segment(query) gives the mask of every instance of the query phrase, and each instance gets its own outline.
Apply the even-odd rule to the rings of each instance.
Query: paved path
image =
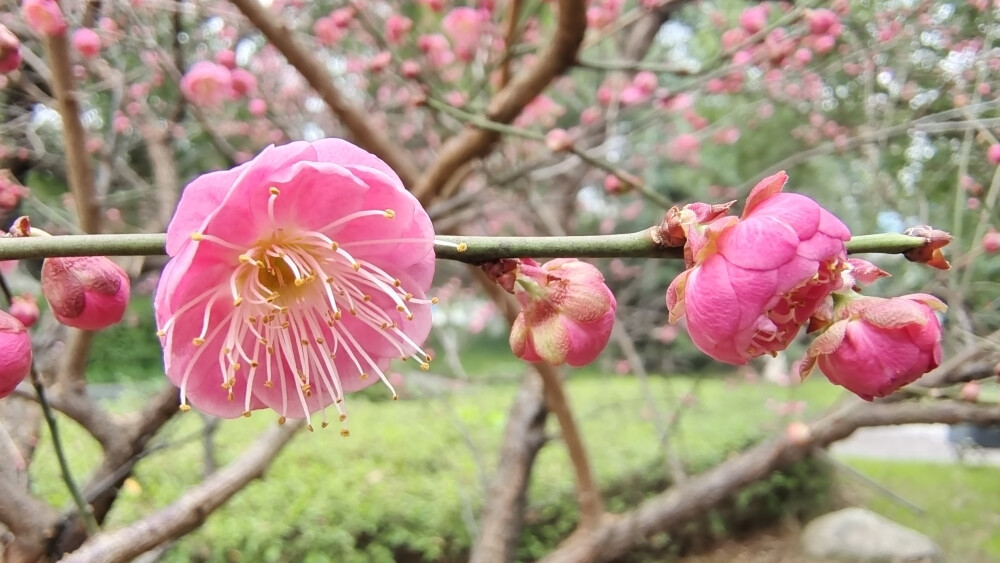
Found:
[[[948,441],[948,424],[911,424],[898,426],[863,428],[858,430],[848,438],[832,445],[830,450],[833,455],[841,457],[857,457],[904,461],[925,461],[945,463],[955,463],[960,461],[970,464],[982,464],[1000,466],[1000,449],[972,448],[958,448]]]

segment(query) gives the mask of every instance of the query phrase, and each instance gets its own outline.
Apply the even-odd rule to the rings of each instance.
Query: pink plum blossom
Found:
[[[19,321],[27,328],[32,327],[39,318],[40,312],[34,295],[29,293],[21,296],[14,296],[10,305],[9,313]]]
[[[122,268],[106,257],[88,256],[82,257],[47,258],[43,263],[41,274],[41,289],[56,319],[64,325],[86,330],[99,330],[117,323],[121,320],[127,308],[130,295],[130,279]]]
[[[262,99],[258,98],[254,98],[249,101],[247,107],[250,114],[256,117],[261,117],[265,115],[267,110],[267,103]]]
[[[510,344],[513,351],[519,358],[532,362],[544,362],[554,365],[582,366],[592,362],[607,345],[614,323],[617,302],[599,270],[591,264],[574,259],[554,259],[540,266],[532,260],[524,259],[519,266],[515,294],[522,308],[513,325],[510,336]]]
[[[1000,144],[992,144],[987,150],[987,158],[990,163],[994,165],[1000,165]]]
[[[391,14],[387,19],[385,25],[385,35],[386,41],[393,45],[399,44],[405,36],[413,27],[413,21],[405,16],[395,14]]]
[[[938,366],[942,358],[941,329],[935,311],[946,311],[946,306],[935,297],[925,294],[915,294],[889,299],[852,294],[844,297],[834,309],[834,322],[813,341],[798,368],[803,379],[817,365],[831,382],[844,387],[867,401],[886,396]]]
[[[1000,252],[1000,233],[996,229],[991,227],[983,236],[981,243],[984,251],[991,255]]]
[[[230,49],[224,49],[215,54],[215,62],[231,70],[236,68],[237,65],[236,60],[236,55],[234,51]]]
[[[712,207],[705,204],[691,204],[679,212],[680,222],[686,231],[685,253],[689,267],[671,283],[667,293],[667,302],[671,323],[686,317],[686,327],[695,345],[709,356],[726,363],[741,365],[756,357],[785,349],[802,327],[830,294],[842,285],[841,272],[846,266],[845,241],[850,240],[850,232],[842,222],[812,200],[799,194],[780,193],[788,177],[783,171],[763,180],[751,191],[740,219],[716,213],[700,214],[697,206]]]
[[[232,72],[224,66],[208,61],[201,61],[194,64],[181,79],[180,86],[186,97],[193,103],[201,107],[209,108],[219,106],[227,99],[231,97],[232,91]]]
[[[58,2],[54,0],[23,0],[21,7],[23,17],[28,25],[37,33],[42,36],[55,36],[64,34],[68,26]]]
[[[14,317],[6,312],[0,311],[0,398],[10,395],[21,381],[29,374],[32,361],[32,353],[30,337],[24,325]]]
[[[324,46],[332,46],[338,42],[344,35],[344,29],[340,26],[331,17],[327,16],[316,20],[313,27],[313,33],[318,43]]]
[[[0,24],[0,74],[5,74],[14,71],[20,66],[22,57],[20,51],[21,45],[20,40],[6,27]]]
[[[483,34],[483,29],[486,22],[486,14],[475,9],[467,7],[458,7],[449,11],[442,20],[442,29],[450,37],[456,55],[460,60],[468,62],[473,59]]]
[[[556,128],[551,130],[546,134],[545,139],[546,145],[549,150],[553,152],[561,152],[567,150],[573,146],[573,137],[564,129]]]
[[[698,166],[699,160],[700,140],[694,134],[685,133],[678,136],[667,145],[667,157],[676,162],[686,163],[690,166]]]
[[[747,32],[751,34],[756,33],[766,27],[768,18],[769,7],[765,4],[760,4],[745,9],[741,14],[739,18],[740,26]]]
[[[431,327],[430,300],[424,297],[434,272],[433,230],[429,217],[391,169],[375,156],[339,138],[310,143],[298,142],[268,149],[236,169],[204,174],[187,186],[167,231],[167,251],[171,258],[160,279],[154,302],[168,378],[180,388],[182,410],[191,405],[219,417],[248,416],[253,409],[271,408],[284,417],[311,419],[311,413],[322,410],[325,426],[327,405],[335,404],[341,422],[345,421],[344,394],[384,381],[391,358],[412,358],[426,370],[430,358],[420,347]]]
[[[231,71],[231,89],[234,97],[241,98],[250,95],[256,90],[257,84],[257,78],[250,72],[241,68],[236,68]]]
[[[86,28],[81,28],[74,32],[71,39],[74,47],[83,58],[88,59],[95,57],[100,53],[102,46],[100,37],[93,30]]]

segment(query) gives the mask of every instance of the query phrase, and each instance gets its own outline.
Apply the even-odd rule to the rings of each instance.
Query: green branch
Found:
[[[587,258],[625,257],[640,258],[675,259],[683,257],[681,247],[662,247],[653,238],[654,228],[627,234],[544,237],[437,236],[435,247],[437,258],[468,263],[480,263],[498,259],[527,257],[542,258],[568,257]],[[166,234],[101,234],[97,235],[69,235],[46,237],[0,238],[0,260],[37,259],[46,257],[165,255]],[[850,254],[868,253],[899,254],[924,246],[926,242],[925,238],[890,233],[855,236],[846,244]]]

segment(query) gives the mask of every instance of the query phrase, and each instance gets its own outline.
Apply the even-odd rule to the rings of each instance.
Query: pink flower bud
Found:
[[[817,363],[830,382],[844,387],[867,401],[886,396],[938,366],[942,357],[941,328],[935,312],[946,310],[946,306],[935,297],[925,294],[914,294],[891,299],[858,296],[854,294],[834,308],[834,321],[810,346],[805,357],[798,365],[801,377],[805,378]]]
[[[581,366],[592,362],[603,350],[607,344],[613,327],[617,303],[610,289],[605,285],[603,275],[591,264],[574,259],[554,259],[539,267],[533,260],[524,259],[520,265],[515,294],[522,308],[511,329],[510,344],[515,355],[529,362],[544,362],[554,365],[568,364],[572,366]]]
[[[808,425],[800,421],[793,421],[786,428],[786,438],[793,444],[799,446],[804,446],[809,444],[812,437],[811,430]]]
[[[959,396],[963,401],[973,402],[977,402],[981,389],[981,384],[976,380],[965,382],[960,389]]]
[[[788,175],[781,172],[761,181],[749,195],[741,218],[721,216],[706,224],[696,221],[687,225],[685,254],[691,267],[675,279],[668,288],[667,302],[671,323],[686,317],[687,330],[696,346],[708,355],[722,362],[741,365],[758,356],[784,350],[831,293],[842,286],[841,273],[847,266],[845,242],[851,238],[848,228],[838,219],[811,199],[798,194],[780,193]]]
[[[100,330],[116,323],[122,319],[128,304],[130,292],[130,281],[123,269],[106,257],[89,256],[85,257],[49,258],[43,262],[41,281],[42,290],[57,320],[65,325],[86,330]]]
[[[987,150],[987,158],[990,163],[994,165],[1000,165],[1000,144],[992,144]]]
[[[565,129],[558,128],[550,130],[545,137],[546,146],[553,152],[561,152],[567,150],[573,146],[573,138]]]
[[[74,46],[83,58],[88,59],[95,57],[100,53],[102,46],[100,38],[92,29],[82,28],[75,31],[72,35],[72,42]]]
[[[29,374],[32,361],[32,353],[30,337],[27,330],[21,322],[6,312],[0,311],[0,398],[10,395],[20,382]]]
[[[739,20],[741,27],[747,32],[752,34],[762,30],[767,24],[768,14],[769,8],[765,3],[745,9],[740,15]]]
[[[989,254],[995,254],[1000,251],[1000,233],[991,227],[987,233],[985,233],[982,239],[982,246],[985,252]]]
[[[256,90],[257,84],[257,78],[250,72],[241,68],[237,68],[232,70],[230,74],[232,91],[233,95],[238,98],[250,95]]]
[[[54,0],[23,0],[21,8],[24,19],[35,32],[43,36],[54,36],[64,34],[67,28],[67,24],[58,3]]]
[[[0,24],[0,74],[5,74],[14,71],[19,67],[21,62],[20,43],[19,39],[9,29]]]
[[[30,294],[25,294],[22,296],[14,296],[8,312],[19,321],[27,328],[32,327],[37,321],[40,314],[38,306],[34,295]]]

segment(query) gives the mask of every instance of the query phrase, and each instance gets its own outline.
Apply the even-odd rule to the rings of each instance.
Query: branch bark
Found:
[[[337,88],[331,75],[319,60],[294,38],[293,32],[281,22],[279,16],[271,12],[256,0],[230,0],[247,19],[263,33],[267,40],[283,54],[291,65],[302,75],[361,146],[383,159],[400,177],[407,186],[414,186],[420,174],[407,153],[381,131],[371,126],[364,112],[350,103]]]
[[[582,0],[558,0],[558,23],[553,39],[532,68],[515,76],[491,101],[485,116],[491,121],[504,124],[512,122],[526,105],[542,92],[558,76],[572,66],[584,37],[586,29],[586,3]],[[461,167],[472,159],[486,155],[501,135],[497,132],[474,128],[466,128],[462,133],[446,142],[434,164],[418,181],[413,188],[414,195],[425,205],[434,199],[438,191]],[[244,2],[248,0],[232,0],[236,2]]]
[[[864,403],[860,400],[810,425],[810,438],[797,443],[783,436],[760,444],[702,474],[647,501],[635,509],[620,515],[608,515],[597,527],[575,533],[542,561],[546,563],[576,563],[608,561],[621,556],[653,534],[668,531],[730,496],[743,487],[806,456],[815,448],[821,448],[846,437],[861,427],[921,423],[1000,423],[1000,405],[986,406],[956,402],[878,404]]]
[[[74,552],[62,559],[63,563],[110,563],[125,562],[161,544],[191,531],[199,526],[206,517],[257,478],[261,478],[277,454],[305,424],[301,421],[295,421],[270,429],[239,457],[168,506],[134,523],[119,529],[94,536]]]

